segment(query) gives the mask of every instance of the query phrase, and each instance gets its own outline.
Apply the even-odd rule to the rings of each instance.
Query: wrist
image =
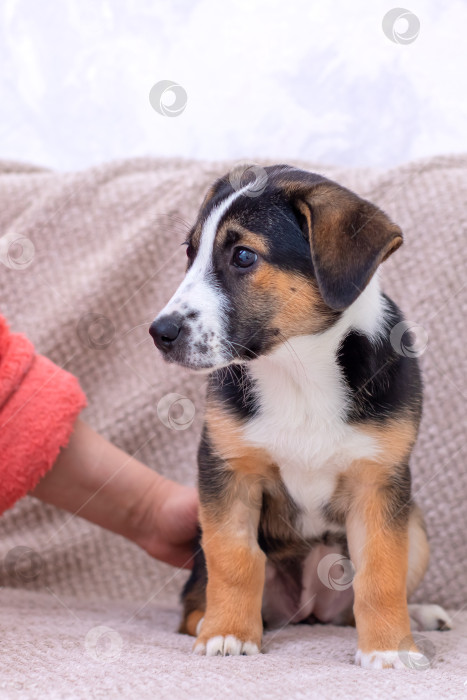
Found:
[[[152,556],[172,565],[191,568],[193,556],[193,541],[197,533],[198,509],[198,497],[196,488],[186,486],[152,473],[153,477],[132,512],[128,514],[128,524],[126,536]]]
[[[146,549],[144,543],[154,538],[159,528],[159,514],[169,486],[171,482],[159,474],[146,467],[144,477],[142,474],[138,488],[138,493],[124,516],[124,536]]]

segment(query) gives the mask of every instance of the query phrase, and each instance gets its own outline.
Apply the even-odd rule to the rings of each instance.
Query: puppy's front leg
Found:
[[[411,506],[397,495],[397,477],[391,484],[391,478],[366,480],[364,476],[354,482],[352,503],[347,519],[347,535],[350,555],[356,571],[353,583],[355,597],[354,612],[358,636],[358,649],[355,662],[366,668],[404,668],[404,654],[414,654],[414,660],[420,656],[411,636],[406,594],[408,563],[408,518]],[[378,473],[380,465],[365,465],[362,474]]]
[[[224,483],[224,488],[217,492],[215,502],[205,496],[200,488],[201,503],[200,518],[203,533],[202,544],[206,559],[208,578],[206,593],[206,609],[194,647],[195,652],[208,655],[234,655],[259,653],[262,635],[261,607],[265,572],[265,555],[258,545],[257,536],[262,491],[259,480],[253,476],[239,476],[234,473]]]

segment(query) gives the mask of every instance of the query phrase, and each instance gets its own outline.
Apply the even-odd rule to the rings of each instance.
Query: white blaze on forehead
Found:
[[[213,280],[208,278],[212,267],[213,249],[219,222],[232,203],[248,188],[248,186],[238,191],[234,192],[212,209],[202,228],[197,256],[181,284],[160,315],[171,313],[178,311],[183,314],[182,305],[189,304],[185,312],[199,311],[203,317],[215,316],[210,319],[210,329],[218,328],[220,324],[220,317],[223,305],[223,299]]]
[[[157,318],[177,313],[181,317],[185,331],[184,360],[189,367],[206,367],[223,366],[231,360],[231,352],[225,339],[227,299],[211,274],[213,266],[213,256],[214,244],[220,220],[236,198],[242,195],[246,187],[234,192],[213,208],[202,227],[199,247],[197,255],[179,288]]]

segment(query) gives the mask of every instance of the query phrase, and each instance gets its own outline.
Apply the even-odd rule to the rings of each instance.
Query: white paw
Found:
[[[451,619],[445,610],[438,605],[432,604],[408,604],[411,625],[411,629],[417,631],[444,630],[448,630],[452,628],[452,623]]]
[[[366,669],[375,669],[392,668],[397,669],[414,668],[421,669],[429,666],[430,662],[424,655],[419,652],[390,650],[386,651],[375,651],[364,653],[358,649],[355,659],[355,663]]]
[[[233,635],[227,635],[225,636],[219,635],[209,639],[206,644],[200,642],[195,645],[194,649],[194,653],[201,655],[211,656],[248,655],[259,654],[259,647],[254,643],[249,641],[245,642],[241,641]]]

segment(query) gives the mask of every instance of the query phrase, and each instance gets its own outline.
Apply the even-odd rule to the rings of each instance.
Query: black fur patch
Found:
[[[247,367],[244,365],[232,365],[227,368],[217,370],[209,376],[209,382],[208,391],[210,396],[214,396],[222,403],[223,407],[243,419],[247,419],[252,417],[256,414],[258,409]]]
[[[421,417],[422,399],[422,383],[418,359],[403,356],[394,349],[390,341],[390,331],[395,325],[403,320],[403,316],[394,302],[384,295],[388,309],[386,313],[386,333],[376,341],[372,341],[364,334],[352,330],[344,339],[338,351],[337,359],[351,392],[352,402],[348,417],[349,422],[372,420],[381,421],[398,413],[404,409],[410,409],[417,422]]]
[[[265,257],[266,261],[284,270],[300,273],[306,277],[313,276],[313,266],[309,241],[304,235],[299,225],[295,211],[289,203],[285,201],[282,191],[272,189],[266,192],[259,198],[253,198],[241,196],[232,203],[221,219],[219,227],[225,222],[231,220],[243,226],[250,231],[259,235],[265,240],[268,246],[268,253]]]
[[[218,456],[213,448],[209,438],[207,426],[204,425],[198,450],[198,484],[200,499],[201,503],[208,508],[214,508],[218,505],[222,506],[222,498],[228,491],[233,479],[233,474],[226,466],[222,459]]]
[[[192,571],[183,588],[180,598],[184,606],[184,619],[192,612],[196,610],[205,611],[206,603],[207,570],[204,552],[201,546],[201,530],[198,528],[197,536],[194,545],[194,558]]]

